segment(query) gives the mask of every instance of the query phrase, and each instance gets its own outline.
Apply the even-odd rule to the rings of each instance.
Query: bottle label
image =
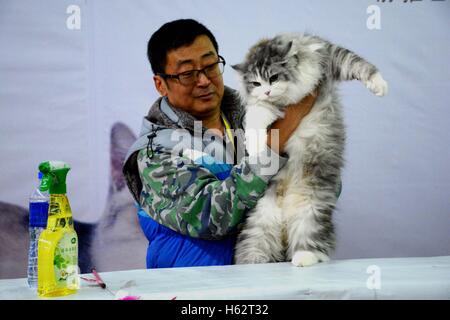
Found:
[[[76,233],[69,232],[64,235],[59,242],[55,250],[54,261],[55,279],[58,287],[66,287],[72,289],[79,289],[79,280],[78,257],[78,241]]]
[[[49,206],[48,202],[31,202],[29,205],[29,226],[32,227],[40,227],[45,228],[47,224],[48,214],[48,210]]]

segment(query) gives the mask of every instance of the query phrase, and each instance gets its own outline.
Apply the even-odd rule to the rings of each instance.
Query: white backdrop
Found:
[[[380,2],[374,0],[356,1],[199,1],[51,0],[32,1],[0,0],[0,201],[27,207],[28,196],[33,188],[38,164],[43,160],[56,159],[67,161],[73,167],[68,176],[68,192],[74,217],[80,221],[96,223],[105,209],[110,175],[110,130],[114,123],[123,122],[137,134],[141,120],[157,97],[146,55],[146,45],[151,34],[165,22],[179,18],[194,18],[205,24],[216,36],[222,54],[230,65],[241,61],[249,47],[260,38],[291,31],[305,31],[316,34],[356,52],[376,65],[390,85],[390,93],[384,98],[375,97],[358,82],[342,83],[341,90],[348,135],[342,193],[335,216],[338,237],[337,258],[450,255],[450,133],[450,109],[447,102],[450,89],[450,74],[448,59],[450,55],[450,1]],[[227,67],[224,76],[226,85],[236,88],[237,84],[232,68]]]

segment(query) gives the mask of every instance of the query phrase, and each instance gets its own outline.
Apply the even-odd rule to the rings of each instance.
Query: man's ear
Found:
[[[166,81],[160,76],[158,75],[154,75],[156,76],[153,76],[154,83],[157,90],[160,94],[162,96],[167,96],[168,94],[168,90]]]

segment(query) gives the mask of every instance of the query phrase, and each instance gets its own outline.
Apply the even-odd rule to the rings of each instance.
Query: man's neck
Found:
[[[223,136],[224,128],[224,126],[221,117],[221,112],[219,108],[218,112],[215,113],[209,116],[202,119],[198,119],[202,121],[202,125],[210,130],[214,131],[215,132],[221,136]]]

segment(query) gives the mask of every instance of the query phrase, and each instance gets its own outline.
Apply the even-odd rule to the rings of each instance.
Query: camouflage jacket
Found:
[[[208,134],[207,130],[190,114],[170,106],[166,98],[161,98],[156,101],[143,121],[140,136],[130,149],[124,163],[123,172],[132,195],[146,213],[157,222],[184,235],[206,239],[219,239],[236,231],[239,224],[244,221],[247,211],[255,206],[258,200],[264,193],[270,180],[286,163],[288,159],[266,148],[264,165],[259,156],[251,157],[246,156],[242,126],[243,109],[236,91],[226,87],[221,106],[222,112],[232,128],[235,129],[233,142],[225,133],[224,138]],[[277,170],[264,170],[268,163],[277,163]]]

